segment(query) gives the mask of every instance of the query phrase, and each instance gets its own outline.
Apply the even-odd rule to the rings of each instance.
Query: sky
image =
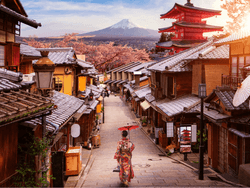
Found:
[[[169,11],[174,5],[176,3],[183,5],[188,1],[186,0],[35,0],[20,0],[29,18],[37,21],[37,22],[42,24],[42,27],[38,27],[38,29],[33,28],[24,24],[21,27],[21,36],[26,37],[33,36],[42,37],[61,36],[67,33],[79,33],[79,34],[103,29],[117,23],[123,19],[128,19],[137,26],[149,29],[159,30],[157,28],[170,27],[175,20],[171,19],[160,19],[160,14],[163,14]],[[194,6],[198,7],[219,10],[223,10],[219,7],[223,2],[220,0],[191,0]],[[224,9],[221,16],[219,16],[207,19],[207,24],[213,25],[224,26],[228,18]]]

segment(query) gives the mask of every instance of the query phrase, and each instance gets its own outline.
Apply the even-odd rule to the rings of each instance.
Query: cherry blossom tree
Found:
[[[99,71],[104,72],[107,70],[113,69],[113,68],[135,61],[133,62],[139,61],[143,62],[150,61],[149,54],[144,50],[133,49],[133,48],[126,46],[122,46],[120,45],[116,46],[112,41],[108,44],[101,44],[97,46],[89,45],[85,44],[82,39],[79,40],[76,35],[76,33],[71,33],[73,34],[66,34],[61,41],[56,42],[53,46],[60,47],[73,47],[75,51],[78,55],[84,54],[86,57],[86,61],[88,61],[92,63]],[[35,41],[35,39],[32,39],[28,41],[25,41],[30,45],[34,47],[40,47],[44,45],[45,46],[46,44],[39,42]],[[46,45],[51,46],[51,43]]]

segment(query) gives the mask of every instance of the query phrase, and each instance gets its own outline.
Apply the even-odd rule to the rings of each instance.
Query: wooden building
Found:
[[[18,153],[18,146],[22,146],[24,144],[23,135],[27,134],[27,133],[20,123],[25,121],[29,121],[38,117],[49,115],[51,113],[53,104],[51,100],[47,98],[29,93],[22,90],[21,80],[20,73],[9,71],[5,69],[1,69],[0,74],[0,98],[1,102],[0,109],[0,146],[2,149],[0,153],[0,157],[1,161],[0,164],[0,187],[10,187],[14,186],[12,177],[18,174],[16,171],[21,159],[20,153]],[[42,128],[40,128],[33,130],[33,134],[38,136],[41,132]]]
[[[20,59],[20,44],[15,42],[15,36],[20,36],[20,29],[21,23],[23,23],[32,27],[37,28],[42,25],[40,24],[42,23],[38,23],[34,20],[29,19],[28,16],[19,0],[2,0],[0,3],[0,18],[1,22],[0,27],[0,44],[1,42],[0,49],[0,67],[3,67],[9,70],[19,71]]]
[[[205,20],[201,20],[207,18],[214,16],[221,15],[221,11],[196,7],[188,0],[186,4],[182,5],[175,3],[174,7],[166,13],[160,15],[162,20],[167,18],[172,19],[176,19],[176,21],[172,23],[172,26],[164,28],[159,28],[159,33],[168,32],[168,33],[173,32],[175,35],[170,41],[158,43],[155,46],[158,47],[170,50],[171,54],[178,53],[181,51],[185,50],[198,44],[206,41],[206,39],[203,35],[204,32],[223,31],[221,26],[217,26],[207,25]]]
[[[65,94],[76,96],[77,96],[78,92],[78,90],[85,86],[87,81],[86,78],[83,80],[76,76],[89,69],[94,68],[92,67],[94,66],[89,63],[82,60],[78,59],[73,48],[71,47],[69,48],[38,48],[35,50],[42,51],[47,51],[49,52],[48,57],[56,66],[54,73],[54,76],[55,90]],[[37,60],[34,60],[33,63],[36,63]]]
[[[160,139],[168,143],[159,143],[164,146],[174,141],[178,144],[179,129],[183,126],[190,126],[195,125],[199,128],[199,121],[197,118],[198,113],[195,109],[195,106],[199,104],[200,99],[198,97],[198,85],[204,81],[207,85],[207,94],[211,93],[216,86],[221,86],[221,74],[225,73],[228,69],[228,53],[229,49],[227,45],[222,46],[217,48],[213,46],[214,41],[210,39],[208,41],[174,55],[167,57],[147,69],[151,71],[150,81],[151,93],[151,97],[145,97],[151,101],[149,101],[152,107],[152,112],[150,112],[152,115],[152,124],[156,129],[161,128],[163,132],[162,135],[168,135],[167,128],[173,122],[171,130],[174,129],[174,135],[168,139]]]

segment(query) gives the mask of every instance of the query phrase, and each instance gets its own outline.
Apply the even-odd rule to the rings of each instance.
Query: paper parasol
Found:
[[[241,85],[237,90],[234,96],[233,101],[233,105],[236,107],[240,105],[241,104],[246,101],[246,100],[250,95],[250,76],[248,76],[241,84]]]
[[[137,125],[128,125],[130,126],[126,126],[118,128],[118,130],[122,131],[125,130],[129,131],[130,130],[139,128],[139,126]]]

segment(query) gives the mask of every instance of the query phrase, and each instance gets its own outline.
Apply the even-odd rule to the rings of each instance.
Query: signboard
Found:
[[[71,127],[71,135],[74,139],[75,138],[79,137],[80,133],[80,126],[77,124],[73,124]]]
[[[179,131],[180,129],[179,137],[180,135],[180,152],[183,153],[190,153],[191,151],[191,125],[181,125]]]

